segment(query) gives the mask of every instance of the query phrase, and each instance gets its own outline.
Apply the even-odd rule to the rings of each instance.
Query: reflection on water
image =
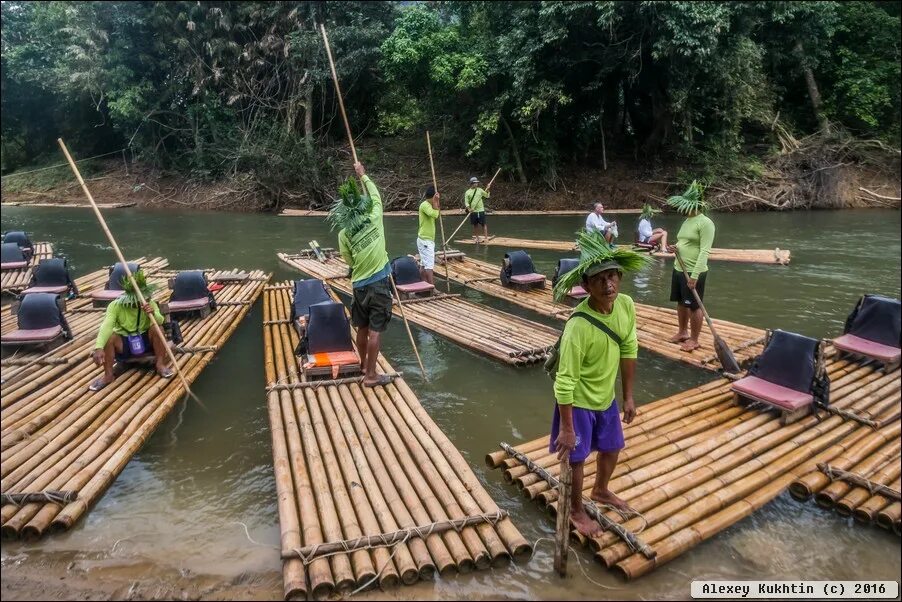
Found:
[[[260,306],[256,306],[193,387],[209,410],[192,403],[178,407],[152,436],[86,518],[73,531],[35,544],[3,542],[3,567],[56,565],[83,571],[117,566],[145,581],[176,573],[210,575],[229,583],[248,582],[248,575],[266,575],[255,587],[257,596],[279,598],[278,521],[264,389]],[[783,496],[698,548],[635,583],[621,583],[581,550],[578,555],[584,574],[573,559],[567,580],[553,576],[551,542],[541,541],[531,563],[440,580],[389,593],[389,597],[450,598],[686,598],[691,578],[900,579],[900,548],[897,537],[878,529],[852,526],[850,521]],[[761,327],[778,327],[818,336],[837,335],[848,312],[863,291],[900,297],[900,213],[896,211],[849,211],[782,214],[715,215],[718,247],[790,248],[793,262],[785,267],[712,262],[706,300],[712,315]],[[404,371],[430,414],[462,452],[494,499],[511,514],[524,535],[532,540],[552,535],[553,523],[534,505],[502,482],[500,473],[485,469],[482,458],[502,440],[515,444],[545,433],[552,410],[551,382],[539,367],[515,369],[471,353],[434,334],[413,327],[431,382],[423,384],[403,329],[396,323],[385,336],[384,350],[397,369]],[[274,279],[297,277],[278,263],[274,252],[301,249],[311,237],[330,247],[336,240],[322,220],[254,215],[157,212],[124,209],[105,213],[127,257],[166,255],[174,268],[260,268],[274,272]],[[69,258],[75,272],[80,275],[112,261],[111,252],[90,212],[84,209],[31,209],[10,207],[3,210],[2,229],[27,229],[35,240],[49,240]],[[712,375],[643,353],[636,396],[641,403],[706,382]],[[505,237],[568,239],[584,220],[574,217],[490,217],[492,232]],[[643,303],[668,305],[670,263],[656,262],[646,273],[624,282],[624,291]],[[415,218],[385,218],[391,254],[414,252]],[[538,270],[550,275],[560,254],[530,250]],[[466,297],[540,321],[534,314],[467,290]],[[500,263],[504,248],[463,249],[478,258]],[[658,218],[655,224],[676,232],[677,217]],[[627,235],[635,217],[619,215],[620,231]]]

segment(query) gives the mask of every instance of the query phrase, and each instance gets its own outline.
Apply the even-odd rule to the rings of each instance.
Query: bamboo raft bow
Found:
[[[624,516],[614,512],[604,512],[607,518],[640,537],[656,555],[653,559],[635,551],[615,532],[607,531],[597,539],[578,538],[595,552],[595,558],[628,579],[637,578],[681,555],[764,506],[789,488],[796,495],[797,482],[802,481],[809,496],[828,487],[831,480],[816,467],[819,462],[848,471],[867,458],[880,470],[897,452],[902,429],[898,415],[901,404],[899,370],[886,375],[869,366],[830,357],[827,363],[832,405],[859,414],[867,411],[883,424],[878,430],[836,414],[811,415],[795,423],[781,427],[777,413],[734,405],[729,381],[721,379],[642,406],[638,419],[624,427],[626,444],[609,485],[636,513]],[[557,510],[558,494],[546,477],[503,449],[485,456],[488,466],[501,469],[505,480],[515,484],[526,496],[539,502],[553,515]],[[560,470],[556,454],[549,451],[548,435],[513,448],[555,479]],[[873,511],[891,527],[899,520],[899,504],[894,502]],[[583,496],[590,495],[596,469],[594,454],[586,460]]]
[[[721,367],[714,349],[714,340],[709,328],[704,324],[699,340],[701,347],[690,353],[681,351],[678,345],[666,341],[677,332],[677,311],[673,309],[635,303],[638,341],[642,348],[677,361],[714,371]],[[551,287],[521,291],[505,287],[499,281],[499,266],[467,257],[458,260],[452,259],[448,263],[450,278],[465,286],[531,310],[545,316],[566,320],[572,311],[571,307],[554,301]],[[764,330],[727,321],[715,319],[713,322],[719,334],[733,351],[741,367],[745,367],[763,350]]]
[[[32,269],[42,260],[51,258],[53,255],[53,250],[52,245],[48,242],[38,242],[34,244],[34,252],[26,267],[14,270],[3,270],[0,274],[0,289],[3,293],[16,294],[29,286],[32,276]]]
[[[368,389],[355,382],[332,383],[321,387],[301,387],[306,381],[293,352],[299,341],[296,329],[288,321],[291,304],[289,282],[266,288],[264,295],[264,361],[280,522],[284,593],[286,599],[304,596],[317,599],[353,588],[389,587],[451,573],[501,566],[511,558],[527,559],[533,550],[506,515],[496,506],[459,452],[427,414],[406,382],[399,376],[389,385]],[[391,365],[380,355],[378,366],[380,373],[393,373]]]
[[[432,331],[462,346],[503,362],[517,366],[542,362],[556,341],[559,334],[556,329],[536,323],[520,317],[465,300],[459,296],[442,294],[431,297],[416,298],[403,302],[408,319],[415,324]],[[330,256],[324,264],[310,255],[299,254],[293,255],[278,253],[279,259],[288,265],[315,278],[323,279],[339,292],[348,295],[353,293],[347,266],[340,258]],[[474,323],[481,325],[479,336],[475,336],[472,327]],[[396,302],[392,310],[398,315],[400,308]]]
[[[736,249],[712,248],[708,260],[717,261],[726,261],[748,263],[758,263],[780,265],[788,265],[791,258],[791,251],[784,249]],[[514,249],[519,248],[541,249],[562,252],[578,252],[577,244],[572,241],[538,240],[501,237],[491,238],[487,243],[479,242],[491,246],[501,246]],[[656,252],[651,254],[654,257],[665,259],[674,259],[674,254]],[[458,239],[454,242],[464,244],[476,244],[473,238]]]
[[[4,503],[0,509],[0,530],[4,537],[34,540],[48,533],[70,529],[114,480],[145,441],[184,396],[185,390],[178,379],[162,379],[152,371],[130,368],[100,392],[88,392],[87,387],[100,371],[89,357],[103,312],[71,312],[72,307],[91,304],[87,296],[71,302],[66,314],[77,340],[55,350],[57,356],[68,360],[66,364],[21,366],[20,377],[7,379],[2,386],[0,444],[0,490],[7,495],[60,491],[74,492],[78,498],[63,504],[52,501],[30,501],[20,505]],[[245,282],[226,283],[214,296],[223,305],[206,318],[180,320],[183,341],[176,359],[189,382],[193,382],[239,325],[262,290],[266,274],[255,270]],[[162,275],[166,260],[139,260],[151,283],[166,286]],[[104,269],[76,280],[81,292],[103,287],[109,273]],[[15,317],[4,307],[2,323],[3,333],[15,328]]]

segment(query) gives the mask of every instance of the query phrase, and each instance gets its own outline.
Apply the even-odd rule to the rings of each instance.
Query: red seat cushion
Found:
[[[834,346],[840,350],[854,353],[873,358],[885,363],[892,363],[899,360],[902,352],[899,348],[893,347],[865,339],[852,334],[845,334],[833,340]]]
[[[535,273],[530,274],[516,275],[510,277],[510,281],[517,284],[529,284],[539,282],[544,282],[545,276],[541,274]]]
[[[93,299],[103,301],[112,301],[116,299],[125,292],[121,290],[105,290],[100,290],[91,292],[90,297]]]
[[[19,261],[15,262],[4,262],[0,265],[0,269],[4,270],[8,270],[19,269],[26,267],[29,263],[26,261]]]
[[[58,294],[66,292],[68,290],[68,286],[64,285],[58,286],[43,286],[31,287],[24,290],[21,294],[23,295],[31,293],[47,293]]]
[[[9,343],[14,343],[18,344],[25,343],[35,343],[52,341],[62,333],[62,326],[54,326],[41,329],[21,330],[17,329],[2,336],[2,341],[4,344]]]
[[[568,296],[577,299],[582,299],[588,296],[587,292],[581,285],[576,285],[569,290]]]
[[[788,410],[794,410],[804,407],[813,403],[814,397],[809,393],[802,392],[779,385],[754,376],[747,376],[733,383],[732,390],[740,394],[776,405]]]
[[[179,301],[171,301],[168,303],[170,312],[185,311],[200,309],[206,307],[209,303],[209,297],[203,297],[201,298]]]
[[[424,281],[407,284],[401,284],[395,285],[400,292],[410,294],[420,293],[434,290],[434,285]]]

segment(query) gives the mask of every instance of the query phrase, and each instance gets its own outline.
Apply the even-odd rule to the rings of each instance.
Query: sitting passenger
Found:
[[[121,283],[123,294],[110,303],[107,307],[104,319],[100,327],[93,354],[94,363],[104,368],[104,374],[90,385],[90,391],[98,391],[115,380],[114,367],[116,361],[125,361],[146,355],[153,355],[156,372],[163,378],[170,378],[175,373],[167,364],[166,342],[161,334],[162,330],[151,328],[150,314],[159,326],[165,322],[158,303],[150,299],[153,289],[147,282],[143,270],[138,270],[133,276],[147,304],[139,307],[138,293],[126,276]]]
[[[667,249],[667,241],[668,235],[667,231],[661,228],[653,228],[651,221],[652,217],[659,212],[646,203],[643,208],[637,230],[637,241],[640,245],[649,246],[653,249],[657,246],[662,251]]]

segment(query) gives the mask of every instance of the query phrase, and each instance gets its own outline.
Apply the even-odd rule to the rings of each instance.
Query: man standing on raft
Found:
[[[671,301],[677,302],[678,322],[678,333],[670,339],[670,343],[681,343],[681,351],[690,352],[700,347],[699,337],[703,322],[703,314],[691,291],[697,291],[699,298],[703,300],[708,267],[707,262],[715,237],[715,226],[711,219],[704,214],[708,207],[703,200],[703,187],[696,181],[694,181],[683,195],[670,197],[666,203],[688,217],[682,225],[677,235],[677,244],[668,249],[678,252],[687,271],[683,272],[679,261],[675,260],[671,284]]]
[[[600,537],[602,529],[584,510],[582,499],[584,464],[591,452],[597,452],[597,472],[590,496],[593,501],[620,509],[628,509],[627,504],[607,488],[625,441],[619,411],[614,395],[618,369],[622,372],[623,421],[629,425],[637,414],[633,395],[636,361],[638,350],[635,305],[630,297],[618,291],[623,272],[636,272],[649,262],[648,257],[628,249],[612,249],[600,232],[580,232],[577,241],[581,250],[580,265],[560,279],[554,289],[555,298],[562,299],[575,284],[581,283],[590,296],[579,304],[566,324],[560,340],[558,364],[554,387],[556,401],[551,432],[550,451],[557,451],[561,460],[568,454],[572,472],[571,519],[580,533],[588,537]]]
[[[351,322],[357,330],[356,340],[358,351],[365,374],[362,385],[369,387],[388,384],[392,379],[386,375],[376,375],[377,361],[381,346],[381,333],[385,331],[391,319],[393,299],[389,279],[391,269],[386,249],[381,196],[375,185],[365,173],[364,166],[359,162],[354,165],[355,171],[366,189],[366,194],[361,195],[354,180],[350,179],[339,188],[339,198],[330,210],[329,219],[333,226],[341,227],[338,236],[340,255],[349,266],[353,289],[353,299],[351,309]]]
[[[470,222],[473,227],[473,236],[475,242],[479,242],[478,234],[481,226],[483,234],[483,242],[488,242],[488,235],[485,212],[484,200],[490,197],[488,189],[479,188],[479,181],[477,177],[470,177],[470,188],[464,194],[465,210],[470,216]]]
[[[425,281],[434,285],[435,237],[435,223],[440,214],[439,194],[431,184],[426,190],[425,197],[418,209],[418,218],[419,226],[416,244],[420,260],[421,270],[421,278]]]

